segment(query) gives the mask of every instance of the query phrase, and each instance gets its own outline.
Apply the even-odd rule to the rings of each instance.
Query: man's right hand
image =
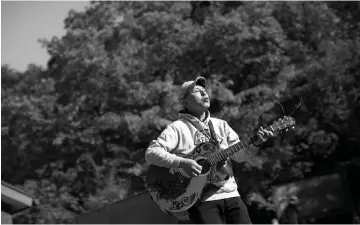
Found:
[[[202,166],[199,165],[195,160],[183,158],[180,162],[179,167],[180,168],[185,172],[187,176],[192,177],[198,176],[201,172],[202,170]]]

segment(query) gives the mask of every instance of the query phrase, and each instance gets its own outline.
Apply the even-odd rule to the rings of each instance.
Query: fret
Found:
[[[213,165],[214,161],[213,162],[213,157],[211,156],[207,159],[210,164]]]
[[[250,138],[248,137],[244,140],[246,140],[246,144],[249,145],[251,142]]]
[[[233,145],[231,148],[231,153],[233,154],[237,152],[237,145]]]
[[[247,137],[248,138],[249,146],[251,143],[251,138]]]
[[[209,157],[209,161],[211,165],[214,165],[216,163],[213,157]]]
[[[242,142],[241,141],[240,139],[238,145],[240,142],[241,146],[242,144],[241,149],[245,147],[244,146]]]
[[[215,159],[215,162],[219,162],[219,155],[217,154],[214,155]]]
[[[221,154],[221,159],[224,160],[227,158],[227,151],[222,151]]]
[[[232,154],[234,154],[242,149],[241,148],[238,144],[236,144],[232,146],[232,151],[233,149]]]
[[[217,162],[217,160],[214,156],[213,158],[214,164],[218,163]]]
[[[227,149],[227,150],[222,151],[221,156],[222,154],[222,160],[228,159],[227,158],[230,152],[229,150],[231,149]]]
[[[246,141],[246,139],[242,139],[243,147],[244,148],[248,145]]]
[[[217,162],[216,158],[213,157],[213,163],[216,164]]]
[[[239,140],[239,142],[225,150],[219,152],[215,154],[208,158],[208,160],[212,166],[219,162],[223,160],[225,160],[232,155],[246,147],[251,143],[251,138],[254,138],[252,137],[247,137],[247,138],[243,140]],[[243,143],[244,141],[245,143],[245,144]]]
[[[216,153],[207,159],[211,165],[214,165],[219,162],[226,159],[237,152],[241,151],[242,150],[246,147],[248,147],[251,143],[256,142],[257,138],[258,138],[256,134],[252,135],[254,136],[247,137],[241,140],[236,144],[226,149]],[[280,128],[277,126],[279,125],[274,125],[263,128],[274,132],[275,131]]]
[[[214,165],[215,164],[217,163],[217,159],[215,157],[213,161],[214,161]]]
[[[217,162],[220,162],[222,159],[222,152],[219,152],[218,155]]]
[[[227,151],[226,154],[226,158],[230,157],[233,153],[232,151]]]
[[[217,164],[220,160],[219,154],[217,154],[216,157],[216,162]]]
[[[220,162],[222,160],[221,153],[221,151],[218,155],[217,162]]]
[[[231,147],[232,149],[232,153],[236,153],[237,152],[239,148],[238,144],[236,144]]]
[[[255,134],[251,136],[244,138],[234,145],[229,147],[225,150],[216,153],[207,159],[210,164],[213,165],[223,160],[224,160],[237,152],[242,150],[246,147],[247,147],[252,143],[256,142],[257,141],[259,137]],[[277,123],[273,123],[273,124],[265,128],[266,130],[274,132],[278,131],[290,126],[292,124],[290,123],[295,123],[294,121],[286,122],[280,121],[282,122]]]
[[[236,148],[233,146],[232,145],[229,149],[229,156],[234,155],[232,154],[236,153]]]
[[[239,144],[235,144],[237,145],[234,145],[234,149],[236,149],[236,151],[240,151],[242,148]]]
[[[231,151],[224,151],[224,159],[226,159],[230,156],[232,155]]]
[[[212,158],[213,157],[209,157],[208,160],[209,163],[213,165],[214,163],[214,162]]]
[[[254,136],[251,136],[250,138],[251,142],[256,142],[256,140]]]
[[[232,153],[232,148],[231,147],[224,151],[225,153],[225,157],[229,157]]]
[[[225,151],[224,150],[221,154],[222,161],[223,159],[224,161],[227,157],[227,155]]]
[[[218,161],[216,157],[214,157],[214,163],[215,165]]]
[[[275,131],[273,127],[272,126],[271,124],[270,126],[269,126],[272,132],[274,132]]]

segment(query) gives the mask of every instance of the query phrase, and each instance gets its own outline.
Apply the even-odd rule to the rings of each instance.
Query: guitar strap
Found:
[[[204,132],[206,132],[207,135],[209,135],[211,140],[209,140],[209,141],[214,143],[217,148],[219,149],[220,145],[219,144],[218,138],[217,140],[213,125],[210,119],[209,120],[208,124],[209,126],[210,132],[210,136],[206,131],[205,129]],[[191,120],[187,120],[192,124],[193,124],[194,127],[197,127]]]
[[[210,131],[212,142],[214,142],[214,143],[219,150],[220,145],[215,133],[213,125],[210,119],[208,123],[209,125]]]
[[[209,126],[211,134],[212,141],[213,141],[217,148],[218,149],[220,150],[220,144],[217,138],[214,130],[213,125],[210,119],[209,121]],[[229,179],[229,174],[225,179],[225,180]],[[220,163],[219,166],[222,165],[224,165]],[[225,162],[226,161],[222,162],[225,163]]]

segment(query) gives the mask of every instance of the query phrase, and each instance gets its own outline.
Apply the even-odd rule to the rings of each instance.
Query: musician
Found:
[[[211,117],[208,109],[210,106],[210,100],[206,90],[206,79],[199,76],[196,80],[184,82],[180,89],[179,100],[183,108],[178,115],[178,120],[169,124],[159,136],[157,139],[151,142],[145,154],[145,158],[148,163],[167,168],[180,168],[190,177],[198,176],[201,172],[202,168],[196,161],[181,157],[191,153],[196,146],[201,143],[211,141],[215,141],[221,149],[225,149],[240,141],[239,137],[226,121]],[[251,223],[246,207],[239,195],[233,173],[231,160],[238,162],[243,162],[254,156],[257,152],[260,145],[274,134],[270,131],[265,130],[261,127],[257,133],[257,141],[243,151],[240,151],[226,160],[219,169],[219,174],[224,176],[224,180],[216,183],[211,187],[206,190],[202,197],[200,204],[196,204],[188,210],[189,218],[195,223],[206,223],[214,224],[225,223],[238,224]],[[211,129],[212,126],[217,140],[212,140]]]

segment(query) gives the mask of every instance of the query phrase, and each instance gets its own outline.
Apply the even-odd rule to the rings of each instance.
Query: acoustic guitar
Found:
[[[227,175],[219,172],[216,165],[234,154],[244,149],[257,140],[258,137],[255,133],[253,136],[244,139],[224,150],[219,150],[215,145],[210,142],[201,143],[195,147],[191,154],[184,157],[195,160],[202,168],[201,174],[195,177],[188,177],[185,172],[181,169],[166,168],[153,165],[150,165],[146,176],[145,184],[153,200],[159,205],[162,210],[175,213],[187,210],[195,204],[201,198],[204,188],[210,184],[217,183],[226,179]],[[281,131],[286,131],[290,128],[294,128],[295,124],[295,120],[291,117],[285,116],[264,129],[274,132]]]

